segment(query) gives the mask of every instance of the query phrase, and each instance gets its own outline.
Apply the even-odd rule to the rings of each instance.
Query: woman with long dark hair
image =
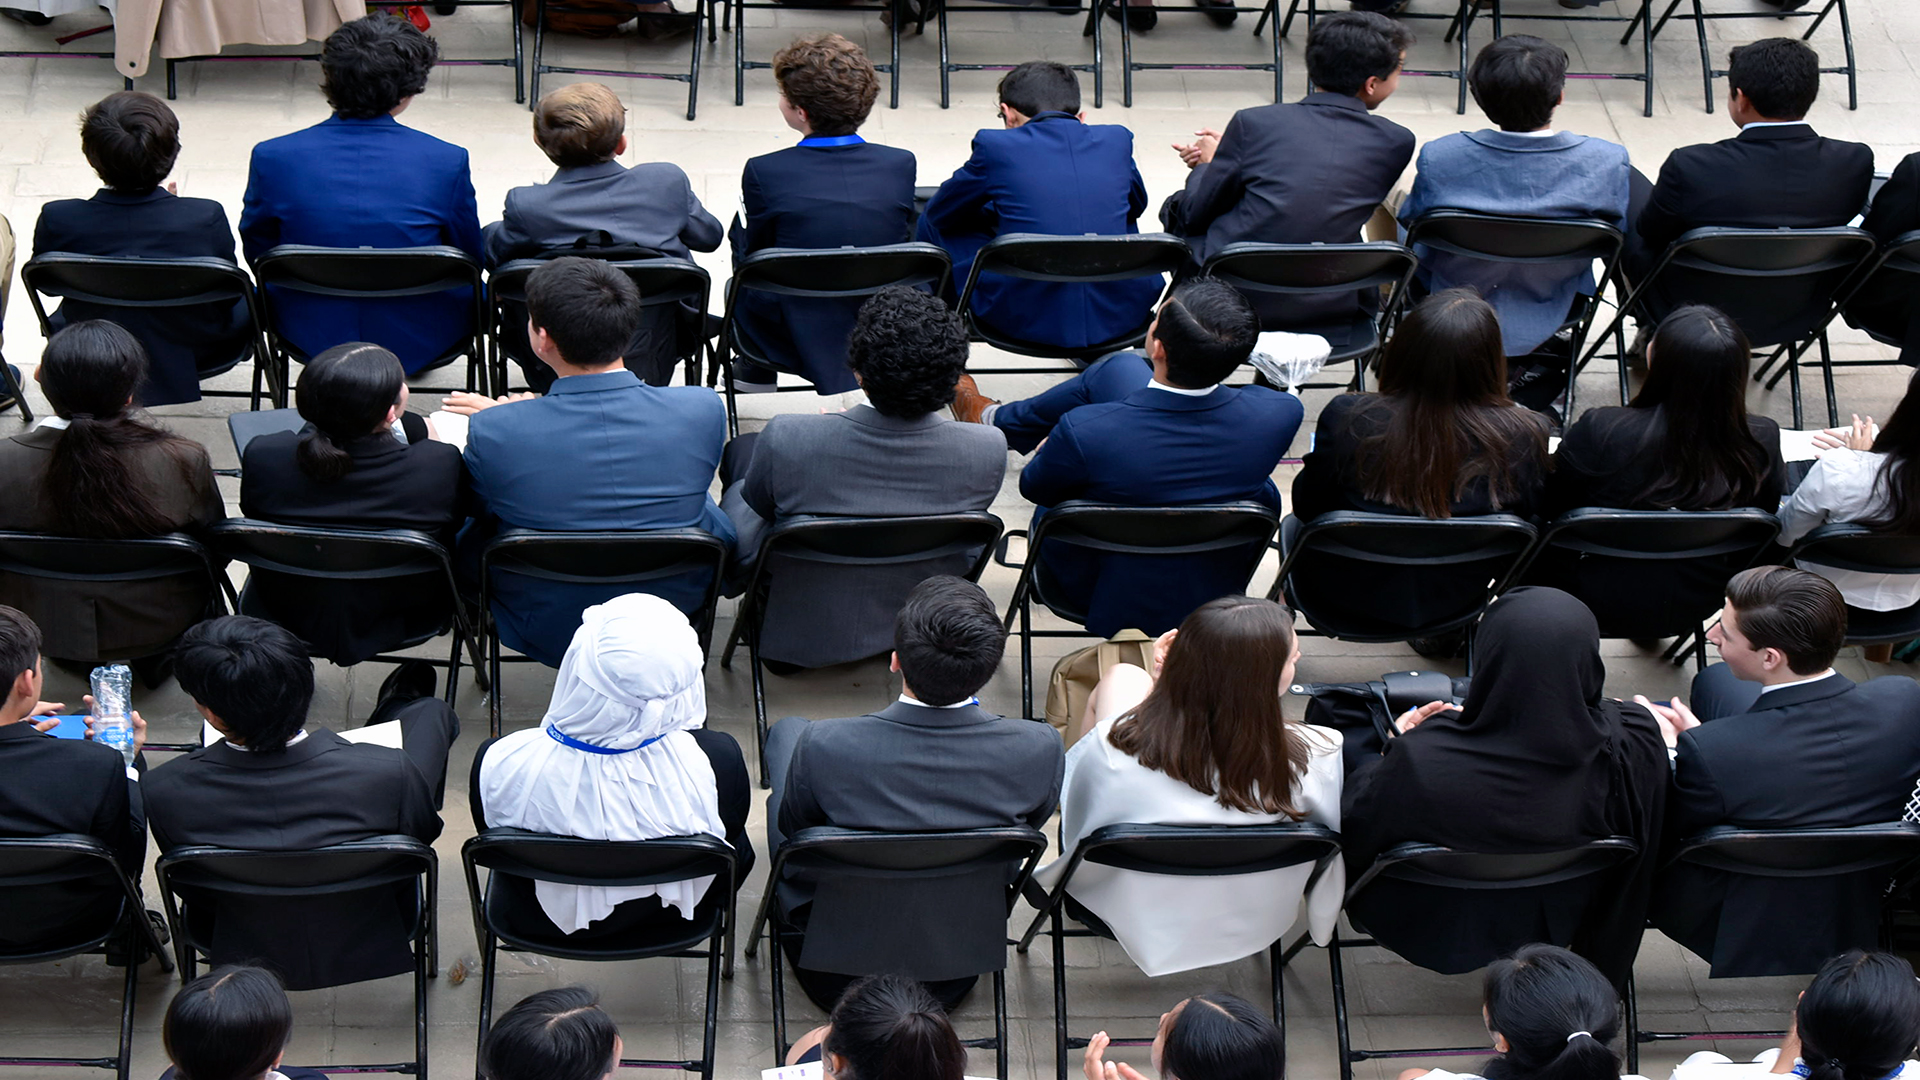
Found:
[[[1290,613],[1271,601],[1232,595],[1204,604],[1156,643],[1154,672],[1122,663],[1105,673],[1091,700],[1091,726],[1068,752],[1062,790],[1062,858],[1038,871],[1037,880],[1050,889],[1063,876],[1075,846],[1100,827],[1119,823],[1252,825],[1309,820],[1338,830],[1342,775],[1339,732],[1285,721],[1280,696],[1291,682],[1299,651]],[[1259,952],[1303,918],[1317,940],[1326,941],[1338,915],[1345,875],[1336,863],[1308,890],[1312,866],[1302,865],[1231,878],[1159,876],[1083,862],[1068,887],[1071,907],[1090,911],[1105,923],[1141,970],[1151,976],[1225,963]]]
[[[831,1080],[962,1080],[967,1055],[942,1006],[921,983],[902,975],[888,974],[859,978],[848,987],[831,1012],[828,1023],[805,1034],[789,1049],[788,1065],[820,1060]]]
[[[1531,943],[1488,966],[1483,981],[1483,1014],[1497,1054],[1472,1075],[1437,1069],[1402,1070],[1399,1080],[1457,1080],[1618,1080],[1622,1060],[1610,1045],[1621,1029],[1618,993],[1592,964],[1565,948]]]
[[[1907,1080],[1920,1074],[1920,1062],[1914,1059],[1920,1039],[1920,984],[1909,961],[1893,954],[1854,949],[1826,961],[1799,999],[1782,1046],[1764,1051],[1748,1063],[1734,1068],[1726,1056],[1708,1050],[1693,1054],[1675,1069],[1675,1080],[1710,1074],[1692,1068],[1711,1065],[1713,1077],[1791,1075],[1809,1080]]]
[[[88,319],[54,334],[35,373],[54,415],[0,444],[0,528],[85,538],[137,539],[197,528],[225,517],[205,448],[151,423],[132,404],[147,371],[146,351],[132,335],[112,322]],[[152,581],[118,582],[110,588],[8,575],[0,579],[0,602],[29,613],[44,631],[46,655],[77,661],[142,658],[162,653],[178,635],[205,615],[213,593],[204,573],[188,573]]]

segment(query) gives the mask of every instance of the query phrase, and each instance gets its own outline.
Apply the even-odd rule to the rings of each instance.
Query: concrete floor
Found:
[[[744,109],[731,104],[731,36],[705,47],[699,120],[684,120],[685,86],[665,81],[608,79],[629,103],[630,161],[669,159],[686,167],[703,202],[724,221],[736,210],[742,161],[790,143],[767,72],[748,72]],[[220,199],[237,216],[252,144],[326,117],[315,64],[218,62],[182,67],[178,102],[185,147],[176,174],[181,193]],[[90,194],[98,183],[80,155],[75,119],[82,107],[119,86],[104,60],[0,59],[0,208],[20,234],[23,262],[41,202]],[[1843,79],[1828,75],[1812,120],[1823,133],[1871,143],[1883,172],[1920,145],[1920,10],[1898,0],[1851,0],[1862,108],[1848,112]],[[698,962],[664,960],[600,966],[508,955],[501,961],[501,1007],[538,988],[583,981],[598,987],[634,1055],[676,1057],[698,1053],[704,972]],[[455,1077],[473,1069],[478,961],[457,853],[473,831],[465,807],[471,753],[484,734],[486,698],[469,682],[458,701],[469,730],[453,750],[440,855],[441,974],[429,991],[434,1072]],[[1697,50],[1685,26],[1671,26],[1656,43],[1655,116],[1643,117],[1638,83],[1571,81],[1557,126],[1622,141],[1649,175],[1672,147],[1733,135],[1724,111],[1703,112]],[[470,148],[483,220],[497,216],[506,189],[549,176],[505,69],[442,66],[404,121]],[[1184,180],[1170,144],[1271,97],[1266,74],[1183,70],[1139,73],[1133,109],[1119,108],[1118,39],[1109,34],[1107,104],[1089,119],[1128,126],[1155,205]],[[1482,1045],[1476,976],[1433,976],[1374,949],[1349,957],[1347,986],[1356,1042],[1375,1045]],[[0,1054],[105,1053],[113,1038],[119,979],[96,959],[0,970]],[[1259,1001],[1268,982],[1263,958],[1150,981],[1111,943],[1073,941],[1069,950],[1072,1030],[1150,1035],[1158,1013],[1188,993],[1225,988]],[[1703,965],[1657,934],[1648,934],[1638,969],[1643,1026],[1748,1030],[1779,1025],[1802,979],[1709,982]],[[901,108],[877,108],[865,133],[919,154],[922,184],[937,183],[966,158],[968,133],[992,120],[994,73],[956,73],[951,109],[939,108],[934,36],[907,38]],[[397,1061],[411,1053],[410,980],[399,978],[295,995],[298,1020],[290,1063]],[[1081,20],[1036,13],[954,14],[956,61],[1005,64],[1037,57],[1088,62]],[[772,1064],[767,957],[741,964],[720,997],[719,1075],[739,1078]],[[829,718],[877,709],[896,691],[882,663],[865,663],[767,681],[771,712]],[[1285,974],[1294,1075],[1332,1078],[1337,1067],[1325,954],[1309,948]],[[1044,1077],[1052,1070],[1050,963],[1044,946],[1008,964],[1013,1076]],[[1192,62],[1259,61],[1268,47],[1245,16],[1231,31],[1173,13],[1136,42],[1138,59]],[[876,19],[844,11],[751,12],[749,56],[763,58],[798,32],[832,28],[884,53],[887,40]],[[1618,27],[1518,22],[1520,13],[1559,13],[1547,0],[1507,0],[1514,27],[1564,43],[1580,68],[1627,70],[1639,52],[1617,46]],[[1308,640],[1299,678],[1334,682],[1427,664],[1403,647]],[[1477,112],[1456,116],[1451,80],[1409,77],[1381,112],[1427,138],[1485,124]],[[679,68],[687,45],[623,40],[552,42],[549,58],[582,66]],[[352,727],[369,711],[384,669],[342,670],[323,665],[312,723]],[[1624,642],[1606,643],[1610,695],[1684,693],[1687,675]],[[509,25],[503,9],[471,9],[433,21],[448,57],[505,53]],[[150,964],[142,974],[134,1075],[155,1077],[165,1066],[158,1026],[176,981]],[[751,689],[744,662],[731,670],[709,666],[710,723],[752,747]],[[216,468],[236,465],[224,419],[235,403],[224,400],[158,410],[173,428],[210,446]],[[1904,390],[1905,368],[1865,368],[1839,375],[1841,407],[1884,416]],[[510,728],[538,722],[553,674],[535,665],[511,666],[500,689]],[[138,701],[159,742],[193,738],[190,703],[171,685]],[[11,360],[30,367],[40,345],[30,305],[17,289],[4,322]],[[95,24],[97,16],[66,16],[47,32],[0,21],[0,49],[45,49],[50,36]],[[1455,62],[1438,23],[1422,22],[1409,68],[1440,68]],[[1019,713],[1017,651],[981,696],[991,710]],[[1016,528],[1031,514],[1015,489],[1021,460],[1011,455],[996,513]],[[776,409],[818,408],[805,394],[746,400],[743,427],[751,431]],[[1714,51],[1774,31],[1772,21],[1714,24]],[[1021,397],[1047,385],[1044,376],[991,376],[981,381],[994,397]],[[977,992],[956,1017],[965,1037],[990,1031],[989,995]],[[1298,26],[1284,44],[1287,97],[1306,91]],[[1648,1046],[1641,1072],[1659,1078],[1692,1046]],[[1844,327],[1835,337],[1841,358],[1881,357],[1886,352]],[[1597,365],[1580,387],[1585,404],[1608,401],[1612,372]],[[1751,406],[1787,422],[1787,393],[1754,390]],[[1850,649],[1838,666],[1852,678],[1913,670],[1866,664]],[[1038,679],[1075,642],[1043,641],[1035,651]],[[1013,573],[994,566],[982,582],[1001,604],[1012,594]],[[743,920],[759,902],[768,858],[761,850],[760,871],[740,895]],[[789,997],[796,1033],[819,1017],[797,992]],[[1405,1063],[1363,1063],[1355,1071],[1366,1080],[1393,1076]],[[1839,60],[1838,34],[1826,26],[1815,41],[1830,64]],[[77,701],[78,680],[55,674],[48,694]],[[1710,0],[1709,10],[1762,11],[1756,0]],[[698,257],[721,283],[728,267],[724,252]],[[717,639],[730,630],[734,604],[722,603]],[[992,1056],[976,1053],[969,1072],[989,1073]],[[1441,0],[1415,0],[1416,13],[1446,9]],[[1750,1055],[1760,1044],[1728,1042],[1721,1049]],[[1308,392],[1310,418],[1331,393]],[[1253,584],[1264,591],[1275,569],[1270,560]],[[1144,1065],[1144,1047],[1114,1055]],[[1810,416],[1825,409],[1812,382]],[[139,85],[163,93],[158,73]],[[1275,474],[1286,491],[1293,468]]]

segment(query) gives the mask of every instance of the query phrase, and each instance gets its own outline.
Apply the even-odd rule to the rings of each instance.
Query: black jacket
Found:
[[[0,836],[19,839],[71,833],[93,837],[112,850],[123,870],[137,881],[144,865],[146,834],[139,784],[129,779],[120,753],[100,743],[59,738],[37,732],[28,721],[0,726]],[[84,886],[47,885],[0,890],[0,945],[19,945],[57,939],[64,928],[83,928],[122,906],[118,887],[98,889]]]
[[[1901,344],[1901,361],[1908,364],[1920,363],[1920,306],[1910,302],[1910,291],[1901,289],[1885,290],[1870,286],[1848,304],[1845,314],[1850,324]],[[1890,178],[1875,197],[1862,225],[1886,245],[1906,233],[1920,228],[1920,152],[1906,156],[1894,169]]]

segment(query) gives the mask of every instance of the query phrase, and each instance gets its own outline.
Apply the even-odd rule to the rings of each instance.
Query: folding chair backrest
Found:
[[[163,888],[175,890],[182,886],[217,894],[256,897],[311,897],[352,893],[436,873],[437,865],[433,849],[415,838],[395,835],[301,851],[245,851],[207,846],[181,847],[162,856],[155,865]]]
[[[1300,549],[1385,565],[1446,567],[1515,559],[1530,547],[1534,538],[1534,527],[1514,515],[1505,514],[1441,519],[1350,511],[1323,514],[1304,526],[1298,538]]]
[[[333,248],[303,245],[280,245],[267,252],[253,267],[259,284],[315,295],[363,299],[423,296],[480,286],[480,264],[458,248],[442,245],[405,248]]]
[[[1418,262],[1409,250],[1400,244],[1387,242],[1344,244],[1273,244],[1244,242],[1226,245],[1207,260],[1203,273],[1220,279],[1244,292],[1297,295],[1347,293],[1370,287],[1389,286],[1398,291],[1411,276]]]
[[[1238,876],[1326,860],[1339,854],[1339,834],[1309,821],[1270,825],[1177,826],[1127,823],[1101,827],[1082,841],[1076,850],[1086,862],[1137,872],[1174,876]]]
[[[1061,545],[1086,551],[1133,556],[1184,557],[1211,554],[1222,560],[1240,559],[1245,577],[1236,576],[1242,590],[1252,577],[1278,526],[1278,514],[1262,504],[1250,502],[1185,506],[1129,507],[1069,501],[1048,509],[1029,539],[1029,563],[1043,546]],[[1084,624],[1086,615],[1049,590],[1044,573],[1031,576],[1034,598],[1060,617]]]
[[[1900,821],[1891,823],[1839,828],[1764,830],[1718,827],[1686,840],[1670,860],[1738,874],[1771,878],[1825,877],[1877,869],[1893,870],[1920,857],[1920,823]]]
[[[771,248],[756,252],[740,262],[728,287],[729,308],[740,290],[807,298],[863,298],[892,285],[929,286],[937,292],[943,288],[952,270],[947,252],[935,245],[917,242],[863,248],[807,249]]]
[[[1920,306],[1920,229],[1903,234],[1887,244],[1869,267],[1846,292],[1841,305],[1843,312],[1850,312],[1856,302],[1881,306],[1901,303],[1908,311]],[[1882,337],[1881,327],[1867,328],[1875,337]]]
[[[1720,511],[1633,511],[1585,508],[1568,512],[1551,523],[1541,539],[1540,549],[1560,548],[1586,555],[1646,561],[1681,561],[1743,554],[1756,555],[1776,537],[1780,525],[1776,516],[1752,507]]]
[[[1381,879],[1459,890],[1485,891],[1533,888],[1588,877],[1616,867],[1638,854],[1638,846],[1631,838],[1613,837],[1562,850],[1537,853],[1485,853],[1461,851],[1431,844],[1409,843],[1398,845],[1381,854],[1348,892],[1349,901]]]
[[[800,516],[785,520],[769,532],[764,542],[763,564],[770,555],[801,562],[840,565],[872,565],[924,561],[949,555],[975,555],[974,577],[983,568],[1004,526],[999,517],[981,511],[893,518],[847,518]]]
[[[1613,262],[1625,239],[1618,228],[1603,221],[1584,219],[1553,220],[1485,214],[1441,208],[1424,214],[1409,226],[1406,243],[1409,248],[1419,245],[1461,256],[1495,262],[1524,263],[1532,262],[1551,263],[1577,260]]]
[[[152,580],[186,574],[203,574],[211,581],[214,573],[209,555],[199,542],[181,533],[138,539],[89,539],[20,532],[0,532],[0,573],[12,573],[31,578],[104,583]]]
[[[443,572],[449,558],[440,542],[422,531],[401,529],[387,530],[331,529],[281,525],[243,518],[225,520],[209,529],[209,545],[221,557],[257,568],[303,577],[363,581]]]
[[[615,887],[654,885],[719,875],[731,880],[735,860],[732,850],[723,840],[709,836],[681,836],[638,841],[590,840],[495,827],[484,831],[464,844],[463,857],[473,865],[509,875],[562,884]]]
[[[1670,300],[1718,306],[1740,325],[1756,348],[1801,340],[1813,335],[1829,314],[1836,293],[1876,251],[1877,240],[1864,230],[1846,227],[1819,229],[1752,229],[1706,228],[1691,230],[1674,242],[1642,287],[1655,284]]]
[[[48,328],[41,294],[106,306],[133,308],[167,308],[244,300],[251,314],[254,302],[252,281],[238,265],[218,258],[152,259],[122,258],[51,252],[38,254],[21,268],[22,281],[29,291],[44,332]]]
[[[130,887],[112,852],[93,837],[73,834],[28,838],[0,838],[0,890],[20,899],[32,896],[35,889],[62,885],[61,903],[72,905],[76,888],[96,889],[102,898],[117,897],[123,901],[119,908],[101,907],[101,917],[94,925],[65,925],[57,942],[0,944],[0,964],[30,963],[88,952],[105,942],[118,926]]]
[[[1186,266],[1192,255],[1184,241],[1167,233],[1059,235],[1016,233],[996,237],[981,248],[972,265],[972,277],[988,273],[1025,280],[1062,283],[1088,283],[1116,281],[1176,272]]]
[[[1920,536],[1878,532],[1857,524],[1837,523],[1822,526],[1801,539],[1792,549],[1791,558],[1796,562],[1811,562],[1819,565],[1865,573],[1904,575],[1920,574]]]
[[[639,584],[706,573],[717,574],[725,559],[726,542],[697,529],[675,529],[643,532],[604,532],[554,533],[519,530],[506,530],[488,546],[485,556],[489,569],[548,581],[568,583],[618,583]]]
[[[1291,541],[1272,599],[1282,591],[1316,629],[1333,637],[1380,641],[1398,640],[1447,632],[1470,623],[1518,570],[1536,535],[1535,526],[1511,514],[1439,519],[1350,511],[1324,514],[1305,524]],[[1419,587],[1460,602],[1460,608],[1447,612],[1428,611],[1420,628],[1404,627],[1350,602],[1341,582],[1372,573],[1396,575],[1396,580],[1417,570],[1421,573]],[[1441,577],[1452,578],[1447,589],[1438,584]]]
[[[640,293],[642,306],[646,307],[691,302],[704,311],[710,289],[710,277],[706,271],[691,261],[659,254],[634,258],[624,251],[616,258],[599,254],[593,249],[558,253],[589,258],[603,258],[634,282]],[[488,275],[489,295],[496,305],[504,301],[525,302],[525,288],[527,277],[548,259],[514,259]]]

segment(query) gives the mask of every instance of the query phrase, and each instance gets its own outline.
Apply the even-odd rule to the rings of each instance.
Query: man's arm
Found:
[[[1729,816],[1724,794],[1706,758],[1701,752],[1693,732],[1683,731],[1677,735],[1673,765],[1673,784],[1670,790],[1666,813],[1669,835],[1679,840],[1694,835],[1707,828],[1726,823]]]
[[[1008,447],[1018,453],[1028,454],[1046,440],[1063,417],[1073,410],[1095,401],[1093,384],[1090,380],[1101,366],[1127,357],[1104,358],[1076,376],[1054,384],[1037,396],[999,405],[994,410],[991,423],[1005,435]]]
[[[1210,161],[1194,167],[1182,193],[1169,200],[1169,210],[1176,207],[1187,236],[1204,234],[1210,223],[1238,203],[1245,189],[1242,161],[1247,136],[1238,113],[1229,122]]]
[[[691,250],[705,252],[716,251],[725,235],[723,226],[700,202],[684,172],[676,169],[683,189],[686,212],[686,222],[680,234],[681,241]]]
[[[1920,228],[1920,152],[1906,156],[1895,168],[1890,178],[1875,197],[1861,227],[1874,234],[1884,244],[1907,232]]]
[[[1020,491],[1023,497],[1040,507],[1049,507],[1065,501],[1081,497],[1090,482],[1088,464],[1076,438],[1071,420],[1063,420],[1022,471],[1020,481]]]
[[[486,225],[483,231],[483,240],[486,266],[490,269],[497,268],[532,246],[532,237],[520,227],[516,198],[523,189],[515,188],[508,192],[504,203],[502,220]]]
[[[478,259],[484,258],[484,246],[477,211],[477,200],[471,179],[468,155],[465,150],[459,150],[456,175],[450,185],[453,195],[453,202],[449,208],[448,243]]]
[[[809,743],[819,724],[832,721],[816,721],[801,732],[789,759],[778,814],[779,829],[782,836],[790,838],[806,828],[833,824],[827,817],[814,792],[808,757]]]
[[[1633,228],[1642,242],[1647,257],[1655,263],[1671,243],[1691,227],[1680,215],[1680,208],[1686,205],[1688,181],[1684,177],[1684,165],[1677,153],[1669,157],[1663,165],[1648,202]]]
[[[102,765],[105,774],[100,797],[88,832],[112,850],[121,867],[131,877],[137,880],[142,873],[145,859],[147,829],[142,798],[138,782],[127,775],[118,757]]]
[[[988,165],[981,151],[980,141],[976,136],[971,157],[938,190],[926,206],[916,235],[925,238],[931,229],[932,235],[992,234],[998,223],[988,209],[992,196],[988,173]]]
[[[273,184],[263,173],[260,150],[257,145],[251,156],[248,183],[243,196],[243,205],[238,227],[246,260],[250,266],[269,250],[280,242],[281,222],[267,207],[268,190]]]

